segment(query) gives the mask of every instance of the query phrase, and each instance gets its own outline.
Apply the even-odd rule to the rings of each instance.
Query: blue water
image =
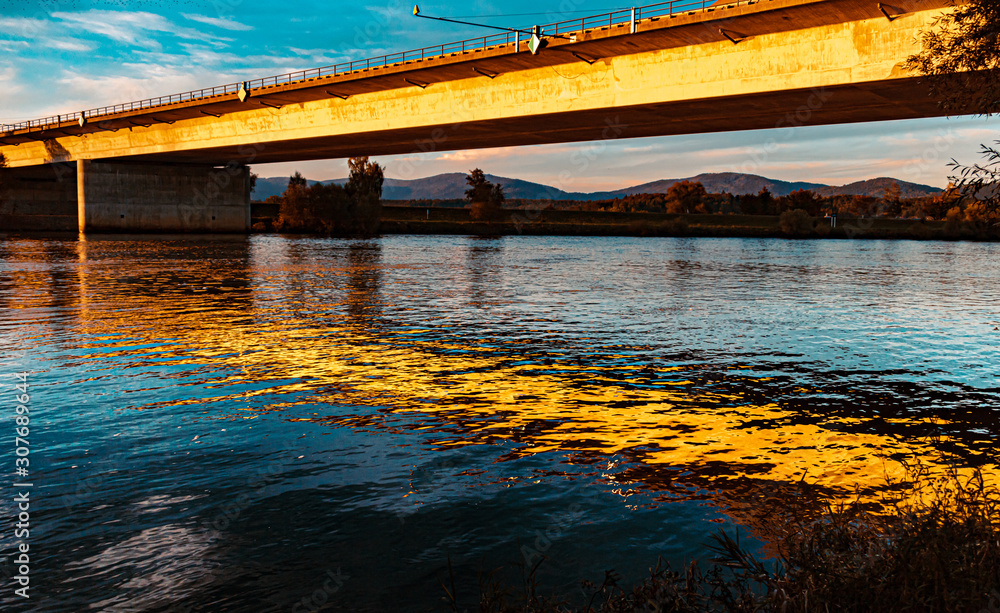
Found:
[[[513,586],[521,586],[521,565],[538,563],[539,591],[579,603],[589,598],[579,581],[600,582],[611,568],[634,584],[661,558],[675,566],[710,555],[705,545],[716,529],[740,530],[755,547],[767,545],[770,521],[828,497],[878,493],[883,468],[900,459],[996,469],[1000,356],[1000,248],[993,244],[887,241],[531,237],[481,238],[396,236],[367,241],[257,236],[246,238],[0,239],[0,424],[4,577],[17,574],[13,546],[30,543],[30,601],[21,598],[9,578],[0,583],[0,603],[5,611],[448,611],[444,586],[455,582],[460,606],[476,609],[479,572],[495,569]],[[30,474],[15,476],[16,372],[29,372]],[[30,478],[31,528],[27,540],[14,537],[13,482]]]

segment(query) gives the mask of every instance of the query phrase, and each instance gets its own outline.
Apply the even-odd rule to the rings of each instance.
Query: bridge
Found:
[[[925,79],[905,71],[905,58],[919,50],[919,36],[948,7],[948,0],[754,0],[725,4],[707,0],[674,1],[542,26],[544,45],[533,54],[526,36],[510,32],[353,62],[19,123],[0,126],[0,152],[7,158],[0,214],[0,229],[77,229],[85,231],[173,231],[246,232],[249,228],[249,164],[393,154],[932,117],[943,114]]]

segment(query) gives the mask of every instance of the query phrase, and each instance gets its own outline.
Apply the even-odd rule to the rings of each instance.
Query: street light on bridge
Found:
[[[517,33],[518,34],[529,34],[530,38],[528,44],[529,49],[533,55],[537,53],[543,45],[543,33],[541,27],[537,25],[533,26],[531,30],[512,28],[462,21],[448,18],[429,16],[421,14],[420,9],[418,5],[414,5],[413,12],[413,16],[463,25],[486,28]],[[559,35],[552,36],[572,40],[567,37]]]

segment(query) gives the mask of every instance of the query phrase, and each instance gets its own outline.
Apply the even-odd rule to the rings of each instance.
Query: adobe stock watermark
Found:
[[[269,479],[280,475],[283,470],[275,464],[271,464],[262,470],[258,471],[256,475],[248,476],[245,481],[242,491],[234,500],[223,505],[215,515],[209,525],[216,530],[224,531],[240,518],[252,504],[255,497],[263,497],[270,486]]]
[[[365,7],[371,17],[364,26],[355,28],[355,36],[353,41],[357,49],[364,49],[371,45],[379,38],[384,35],[394,16],[400,18],[404,16],[409,17],[408,11],[402,11],[400,3],[389,0],[381,8],[375,7]]]
[[[468,121],[472,120],[474,113],[471,99],[464,98],[456,104],[451,106],[451,123],[445,127],[441,126],[431,128],[428,137],[414,140],[411,155],[429,154],[444,150],[447,143]],[[405,180],[414,179],[418,169],[428,161],[425,157],[419,157],[390,161],[391,175]]]
[[[107,456],[101,463],[108,468],[87,476],[78,482],[75,490],[71,493],[64,494],[60,499],[63,509],[68,512],[72,512],[75,507],[91,503],[93,499],[101,493],[107,490],[109,480],[115,475],[124,471],[122,467],[127,466],[130,456],[126,450],[119,450]],[[136,519],[131,515],[126,515],[125,526],[130,527],[136,523]]]
[[[530,545],[526,544],[521,546],[521,554],[527,567],[530,569],[543,558],[545,553],[552,547],[554,541],[566,535],[572,527],[576,526],[582,521],[586,514],[579,503],[573,503],[564,511],[550,516],[550,522],[544,530],[536,529],[533,533],[535,538]]]
[[[20,372],[13,375],[15,382],[12,390],[3,394],[5,400],[2,404],[10,404],[14,419],[13,438],[15,456],[12,471],[16,476],[11,497],[13,502],[13,541],[10,555],[14,556],[10,579],[15,583],[14,595],[26,599],[30,599],[31,558],[38,555],[30,550],[32,525],[31,520],[32,505],[31,492],[33,487],[30,462],[31,446],[31,394],[29,393],[28,372]],[[0,560],[6,567],[7,557]]]
[[[291,613],[301,613],[318,611],[325,607],[330,599],[335,595],[351,576],[343,574],[339,566],[334,572],[332,569],[327,569],[324,574],[322,584],[320,585],[310,593],[304,595],[297,599],[291,609]]]
[[[243,0],[210,0],[206,5],[211,7],[219,18],[232,18],[236,13],[238,8],[243,4]]]
[[[242,144],[237,148],[238,158],[229,160],[224,166],[211,172],[203,192],[195,188],[194,193],[194,205],[208,206],[221,199],[226,189],[236,180],[243,181],[248,191],[251,171],[249,167],[266,148],[264,143]]]
[[[574,168],[560,172],[553,185],[547,187],[549,199],[555,199],[558,190],[563,192],[570,191],[577,178],[587,172],[593,163],[607,150],[608,141],[621,138],[629,126],[621,122],[619,114],[612,117],[606,117],[604,121],[605,125],[601,134],[601,140],[590,143],[586,146],[573,152],[568,159]],[[510,219],[518,233],[522,233],[525,225],[535,222],[542,216],[543,211],[539,209],[533,209],[511,214]]]
[[[49,20],[62,6],[62,2],[55,0],[37,0],[38,10],[31,14],[30,17],[23,18],[21,22],[22,27],[15,33],[18,35],[27,38],[32,38],[38,35],[46,26]]]
[[[927,143],[920,153],[919,157],[906,166],[904,172],[907,178],[915,182],[925,182],[929,181],[928,175],[933,171],[938,171],[946,167],[951,158],[945,154],[959,139],[955,129],[939,129],[933,138]]]
[[[781,145],[794,137],[798,128],[805,126],[811,121],[815,113],[821,109],[834,95],[824,87],[819,87],[811,89],[805,102],[783,116],[774,124],[774,129],[780,131],[771,135],[767,142],[752,152],[747,160],[740,165],[734,168],[734,172],[741,172],[745,174],[758,174],[761,167],[769,161],[771,155],[778,151]]]

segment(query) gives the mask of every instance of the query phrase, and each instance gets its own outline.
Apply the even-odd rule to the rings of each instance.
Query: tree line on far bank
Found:
[[[958,219],[962,221],[995,223],[1000,222],[1000,214],[979,200],[952,188],[933,196],[902,198],[898,183],[889,184],[881,197],[858,195],[821,196],[809,190],[797,190],[783,196],[775,196],[765,188],[756,194],[708,193],[700,182],[681,181],[675,184],[664,194],[636,194],[615,199],[577,203],[578,210],[632,212],[767,215],[777,216],[800,209],[813,218],[833,215],[861,218],[900,218],[932,220]]]
[[[799,209],[811,217],[837,216],[863,218],[894,218],[921,219],[929,221],[955,219],[962,221],[1000,223],[1000,215],[981,201],[952,188],[933,196],[902,198],[899,183],[893,183],[886,187],[881,197],[858,195],[821,196],[809,190],[797,190],[782,196],[776,196],[765,188],[755,194],[709,193],[700,181],[678,181],[664,193],[637,194],[608,199],[587,201],[571,200],[540,200],[506,199],[502,186],[489,183],[480,169],[475,169],[467,178],[470,187],[462,204],[469,209],[473,219],[493,220],[502,218],[502,208],[505,203],[512,209],[541,208],[574,211],[679,214],[730,214],[779,216]],[[406,201],[409,206],[431,206],[447,203],[453,205],[460,201],[419,199]]]
[[[284,194],[268,197],[263,204],[278,205],[278,215],[270,229],[264,221],[255,224],[254,230],[261,231],[272,229],[279,232],[304,233],[323,233],[337,235],[372,235],[378,233],[382,212],[382,194],[384,182],[384,167],[366,157],[349,159],[350,175],[344,187],[333,183],[316,183],[310,186],[298,171],[291,177]],[[465,191],[471,219],[486,222],[500,221],[503,215],[504,193],[503,186],[489,182],[479,168],[470,171],[466,178],[469,189]]]
[[[481,169],[475,168],[466,175],[467,190],[462,205],[469,210],[470,220],[489,224],[506,221],[507,210],[530,208],[562,209],[570,211],[725,215],[730,214],[779,216],[790,234],[801,234],[798,228],[811,224],[810,219],[831,216],[896,219],[901,218],[949,222],[953,225],[970,224],[984,230],[997,227],[1000,215],[996,209],[960,189],[951,188],[933,196],[902,198],[899,183],[888,184],[881,197],[857,195],[821,196],[809,190],[798,190],[782,196],[775,196],[765,188],[756,194],[709,193],[699,181],[678,181],[664,193],[630,195],[613,199],[590,201],[507,201],[503,185],[491,183]],[[283,195],[269,197],[264,204],[278,205],[279,212],[272,229],[281,232],[300,232],[342,235],[371,235],[379,232],[385,169],[365,156],[349,160],[350,176],[345,185],[315,183],[311,185],[296,171]],[[414,206],[435,206],[435,200],[410,200],[407,204]],[[256,230],[269,229],[258,223]]]
[[[310,186],[298,171],[289,179],[289,183],[283,194],[267,198],[263,203],[278,206],[279,213],[273,224],[274,231],[294,233],[319,233],[335,235],[372,235],[378,233],[382,210],[381,199],[384,181],[384,168],[366,156],[349,159],[349,178],[345,185],[317,183]],[[253,228],[257,231],[268,230],[267,224],[259,221]]]

